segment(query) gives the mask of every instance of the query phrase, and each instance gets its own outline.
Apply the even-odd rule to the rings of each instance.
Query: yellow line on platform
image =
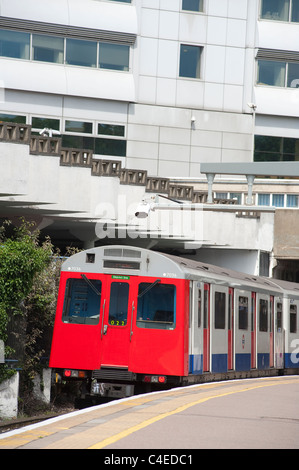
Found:
[[[142,429],[163,419],[178,413],[182,412],[191,407],[205,402],[209,400],[247,391],[260,388],[276,385],[295,383],[299,383],[299,379],[297,380],[292,380],[285,382],[277,381],[277,382],[260,385],[252,386],[248,386],[242,389],[228,392],[203,398],[181,406],[171,411],[160,414],[154,417],[148,419],[138,424],[101,441],[87,448],[90,449],[102,449],[132,434],[133,433]]]

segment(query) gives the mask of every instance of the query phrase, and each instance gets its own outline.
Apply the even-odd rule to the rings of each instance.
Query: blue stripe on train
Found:
[[[227,372],[227,354],[212,354],[212,367],[211,372],[218,373]],[[235,371],[246,371],[251,369],[251,353],[241,353],[235,355]],[[203,374],[203,357],[201,353],[197,355],[189,355],[189,373],[194,374]],[[270,357],[269,353],[258,353],[257,358],[257,369],[263,370],[264,369],[269,369],[270,361]],[[299,363],[295,364],[291,362],[289,353],[286,357],[285,367],[299,367]]]
[[[285,353],[285,368],[299,368],[299,358],[298,354],[292,353]]]
[[[211,363],[212,368],[211,372],[218,373],[223,372],[227,372],[227,354],[213,354],[212,357],[212,365]],[[189,373],[197,375],[203,373],[203,357],[202,353],[197,355],[189,355]],[[250,370],[251,364],[251,358],[250,354],[246,354],[237,354],[235,359],[236,363],[235,366],[235,370],[241,371],[244,370]]]
[[[235,355],[235,370],[238,371],[246,371],[251,369],[251,354],[249,353],[240,353]]]
[[[198,375],[203,373],[202,367],[203,369],[203,356],[202,354],[199,354],[195,355],[189,355],[189,373],[192,374]]]
[[[257,369],[261,370],[270,368],[270,354],[268,353],[258,353],[257,356]]]

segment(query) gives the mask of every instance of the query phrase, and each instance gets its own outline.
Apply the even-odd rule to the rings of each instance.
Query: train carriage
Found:
[[[240,273],[196,261],[155,252],[140,248],[117,246],[108,246],[91,249],[74,255],[65,261],[62,268],[50,360],[50,367],[65,380],[81,380],[85,385],[84,394],[97,396],[118,397],[127,396],[140,391],[223,378],[282,373],[286,366],[292,370],[298,366],[294,349],[298,327],[299,290],[297,285]]]
[[[282,361],[281,357],[281,353],[283,350],[284,366],[286,369],[299,368],[299,318],[297,312],[299,312],[299,284],[278,280],[274,282],[280,287],[281,291],[275,302],[276,314],[276,323],[274,331],[275,335],[274,341],[275,343],[275,358],[276,362]]]

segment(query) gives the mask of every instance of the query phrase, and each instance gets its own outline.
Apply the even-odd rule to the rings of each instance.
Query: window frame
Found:
[[[258,318],[259,332],[268,332],[269,330],[269,303],[268,299],[261,298],[260,297],[259,302]],[[266,308],[266,310],[265,314],[264,314],[262,306]]]
[[[128,324],[129,302],[130,286],[129,282],[121,282],[116,280],[111,282],[110,289],[109,312],[108,318],[108,322],[109,326],[116,327],[126,327]],[[112,319],[112,313],[115,315],[115,311],[112,312],[112,309],[115,305],[116,300],[118,303],[118,300],[125,301],[127,305],[123,304],[126,308],[123,315],[123,319]],[[119,288],[126,288],[126,297],[120,297],[118,292],[114,296],[114,288],[120,289]]]
[[[260,206],[270,206],[271,202],[271,194],[269,193],[258,193],[257,201],[257,205]],[[265,200],[262,204],[262,198],[266,199]]]
[[[290,194],[286,194],[286,207],[289,208],[298,208],[298,204],[299,200],[298,194],[294,194],[288,193]],[[294,203],[291,203],[291,201],[293,198]]]
[[[118,139],[125,138],[126,136],[126,128],[125,124],[119,124],[103,122],[102,121],[96,123],[96,135],[99,136],[104,136],[113,139],[113,138]],[[123,133],[122,134],[112,133],[107,132],[105,133],[99,132],[99,126],[107,126],[107,128],[115,128],[115,131],[117,128],[121,128],[123,129]]]
[[[292,303],[290,304],[289,313],[289,326],[290,324],[289,332],[292,333],[297,333],[297,305]]]
[[[101,280],[92,278],[87,278],[87,282],[83,277],[70,277],[66,280],[62,311],[61,312],[61,321],[66,324],[70,324],[91,326],[99,324],[100,317],[101,297],[102,299],[101,291],[102,293],[103,284]],[[75,284],[78,284],[77,290],[80,284],[85,287],[85,290],[87,290],[88,299],[90,300],[90,294],[99,297],[97,300],[97,315],[70,315],[71,303],[77,301],[77,308],[79,308],[79,301],[84,302],[83,293],[80,298],[75,299],[75,293],[73,293],[73,289],[75,288]],[[85,309],[80,306],[80,310],[78,312],[82,313]],[[91,286],[92,283],[94,286],[94,290]],[[74,312],[75,310],[76,303],[74,306]],[[99,295],[95,292],[99,291]]]
[[[41,62],[57,64],[62,65],[65,63],[65,38],[53,35],[48,34],[32,33],[31,34],[30,55],[30,59],[35,62]],[[59,52],[62,52],[62,60],[60,61],[50,60],[38,59],[34,58],[35,51],[35,47],[42,47],[40,46],[35,46],[33,45],[35,37],[51,38],[59,40],[59,38],[62,42],[62,50]],[[55,49],[48,48],[50,49],[48,50],[54,50],[55,52]]]
[[[189,0],[182,0],[181,3],[181,11],[185,13],[204,13],[204,6],[205,8],[204,2],[205,4],[204,0],[198,0],[199,4],[199,8],[198,10],[194,10],[189,8],[184,7],[184,2]]]
[[[126,157],[127,153],[127,144],[126,131],[127,133],[126,125],[122,123],[105,123],[92,120],[90,121],[81,121],[66,116],[63,120],[63,131],[61,134],[63,147],[67,147],[91,150],[94,154],[99,155],[115,157]],[[123,136],[118,135],[100,134],[97,133],[99,124],[107,124],[108,126],[123,127]],[[68,121],[73,122],[84,123],[92,126],[92,131],[88,132],[71,130],[67,130],[66,125]]]
[[[115,43],[106,41],[98,41],[97,62],[97,68],[101,70],[109,70],[128,73],[130,71],[131,49],[130,45],[126,44]],[[112,47],[119,46],[117,47],[122,47],[127,49],[128,58],[127,62],[128,63],[124,66],[127,67],[127,71],[125,68],[102,66],[101,65],[101,47],[106,47],[104,46]]]
[[[214,328],[218,330],[225,330],[226,328],[226,292],[220,291],[215,290],[214,297]],[[219,306],[222,308],[217,308],[216,306],[217,304],[217,300],[219,300]]]
[[[248,296],[243,295],[239,295],[238,300],[238,329],[241,330],[247,331],[249,326],[249,301]],[[245,307],[242,310],[241,307]]]
[[[110,1],[121,3],[132,4],[134,0],[107,0]]]
[[[298,149],[299,147],[299,139],[295,138],[284,137],[267,135],[257,135],[257,133],[254,137],[254,162],[266,161],[294,161],[299,162],[299,150],[296,154],[296,147],[298,142]],[[290,149],[290,143],[292,147],[293,145],[293,149]]]
[[[179,79],[190,80],[198,80],[196,81],[202,80],[202,70],[203,54],[204,48],[202,45],[186,43],[185,42],[179,44],[179,62],[178,77]],[[183,66],[182,61],[183,57],[182,53],[183,51],[183,47],[190,48],[188,49],[195,48],[199,51],[198,61],[197,66],[196,64],[195,69],[200,69],[194,74],[199,76],[187,75],[182,75],[182,71],[181,71]],[[194,66],[194,64],[192,64],[192,69]]]
[[[4,55],[0,54],[0,57],[9,58],[9,59],[26,60],[26,61],[31,59],[31,44],[32,40],[31,39],[32,33],[24,31],[20,31],[16,29],[11,30],[13,29],[0,28],[0,36],[2,31],[6,32],[9,34],[7,35],[15,33],[17,35],[23,36],[24,38],[27,34],[29,40],[28,42],[24,43],[16,41],[15,42],[20,45],[21,43],[25,49],[24,48],[25,57],[21,57],[20,55],[16,56],[17,55]],[[14,42],[12,41],[5,41],[8,42]],[[1,48],[0,46],[0,50],[1,52]],[[26,48],[27,46],[27,50],[26,52]],[[1,46],[1,41],[0,44]]]
[[[61,124],[61,120],[52,116],[42,116],[32,115],[30,118],[31,125],[32,127],[32,131],[36,131],[36,132],[45,128],[49,128],[56,131],[60,132]],[[56,125],[49,127],[48,126],[47,121],[56,121]],[[40,127],[39,125],[37,126],[38,123],[33,121],[34,120],[40,120]],[[44,121],[44,123],[41,122]]]
[[[268,86],[280,88],[286,88],[287,78],[287,61],[277,60],[273,60],[263,58],[261,59],[257,59],[257,68],[256,85],[259,86]],[[260,81],[261,70],[261,66],[263,63],[266,67],[266,64],[275,64],[273,65],[283,64],[284,68],[284,70],[283,85],[277,84],[273,84],[265,82]],[[273,72],[275,72],[274,69]]]
[[[292,19],[294,10],[293,0],[289,0],[285,0],[285,4],[286,2],[287,1],[287,6],[288,10],[286,19],[275,18],[274,13],[273,11],[271,17],[267,17],[263,16],[262,12],[264,4],[264,0],[261,0],[260,5],[259,19],[264,21],[275,21],[291,23],[299,23],[299,17],[297,21]],[[298,11],[298,16],[299,14],[299,9]],[[270,11],[269,12],[271,15]]]
[[[137,313],[136,316],[136,328],[155,330],[171,331],[175,330],[176,326],[176,310],[177,288],[176,284],[169,283],[165,283],[158,280],[151,282],[142,281],[138,285]],[[154,319],[157,314],[160,310],[156,310],[153,318],[144,318],[145,313],[143,309],[145,308],[143,304],[145,296],[155,294],[156,290],[162,287],[162,288],[172,288],[172,297],[171,301],[173,302],[173,310],[161,310],[164,312],[172,312],[172,321],[164,320],[159,319],[158,321]],[[144,289],[144,293],[142,296],[141,285],[148,285]],[[151,298],[147,301],[150,305]],[[141,317],[137,316],[142,313]]]
[[[65,47],[65,60],[64,64],[70,66],[82,67],[86,68],[97,69],[97,58],[98,46],[98,42],[85,39],[75,38],[69,37],[71,38],[66,38]],[[81,60],[81,63],[74,63],[74,59],[81,57],[75,54],[73,60],[72,57],[68,57],[68,53],[72,51],[70,47],[72,44],[72,49],[75,50],[76,42],[78,46],[83,46],[83,50],[84,48],[86,46],[93,45],[94,50],[92,51],[94,63],[94,65],[90,65],[87,61],[85,65]],[[86,56],[86,49],[85,52],[83,51],[83,56]],[[80,62],[79,60],[76,61]]]
[[[276,305],[276,332],[281,332],[282,330],[283,311],[283,305],[281,301],[278,301]]]
[[[68,118],[64,119],[64,132],[65,132],[77,135],[84,135],[89,134],[87,135],[91,135],[95,132],[93,130],[94,126],[92,121],[81,121],[73,119],[66,119]],[[86,124],[91,126],[91,130],[89,131],[80,130],[76,131],[77,130],[71,130],[67,129],[67,123],[76,123],[85,125]]]
[[[28,49],[24,53],[24,58],[19,55],[6,55],[0,54],[0,57],[37,62],[44,62],[50,64],[74,67],[81,67],[89,69],[96,69],[105,71],[106,70],[127,73],[131,71],[132,43],[125,43],[100,39],[99,38],[94,40],[82,37],[69,37],[58,34],[54,34],[45,32],[25,31],[20,31],[16,29],[12,29],[3,27],[0,27],[0,32],[7,32],[12,35],[13,34],[27,36],[28,41],[26,43],[24,47]],[[34,58],[34,49],[33,42],[34,36],[46,37],[56,39],[62,39],[63,42],[62,61],[57,61],[37,59]],[[108,67],[100,67],[100,51],[101,45],[116,46],[126,48],[127,54],[126,63],[123,67],[117,66],[114,64]],[[68,56],[68,46],[75,44],[74,41],[82,43],[82,46],[89,44],[95,46],[95,50],[92,51],[93,57],[91,63],[73,63]],[[79,57],[75,53],[74,58]],[[87,55],[84,53],[83,57]]]
[[[277,60],[265,58],[257,58],[256,86],[261,86],[281,88],[291,89],[295,89],[299,88],[299,61],[295,60]],[[261,67],[264,64],[284,64],[284,71],[283,84],[277,84],[264,82],[260,81]],[[298,78],[294,78],[290,81],[289,76],[292,64],[298,66]],[[296,82],[295,84],[296,86],[289,85],[294,82]]]
[[[21,115],[13,113],[2,113],[1,111],[0,116],[0,122],[13,122],[21,124],[26,124],[27,118],[26,120],[26,115]]]

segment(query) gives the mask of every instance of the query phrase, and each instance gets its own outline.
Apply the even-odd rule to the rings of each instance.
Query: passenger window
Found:
[[[62,319],[63,323],[69,323],[95,325],[99,322],[99,318],[101,298],[101,288],[102,284],[100,280],[89,279],[85,276],[80,279],[78,278],[69,278],[66,283],[65,296],[63,308]]]
[[[239,329],[246,330],[248,329],[248,299],[247,297],[239,296],[239,321]]]
[[[215,329],[225,329],[225,310],[226,294],[222,292],[215,292]]]
[[[198,325],[197,325],[199,329],[201,326],[201,289],[198,289]]]
[[[228,330],[231,330],[232,328],[232,323],[233,305],[233,297],[231,292],[229,292],[228,299]]]
[[[208,322],[209,303],[209,292],[206,288],[204,291],[204,323],[203,328],[206,329],[209,327]]]
[[[125,326],[127,323],[128,306],[129,292],[129,284],[122,282],[113,282],[111,285],[110,298],[109,313],[109,317],[108,321],[109,325],[114,326]]]
[[[171,330],[175,328],[175,316],[176,294],[176,287],[173,285],[165,284],[161,284],[159,280],[152,283],[140,283],[138,291],[137,316],[137,326],[141,328],[158,329],[166,329]]]
[[[260,299],[259,319],[259,331],[266,332],[268,331],[268,301],[263,299]]]
[[[295,305],[290,305],[290,333],[296,333],[297,331],[297,306]]]
[[[277,332],[280,332],[282,328],[282,303],[277,303]]]

